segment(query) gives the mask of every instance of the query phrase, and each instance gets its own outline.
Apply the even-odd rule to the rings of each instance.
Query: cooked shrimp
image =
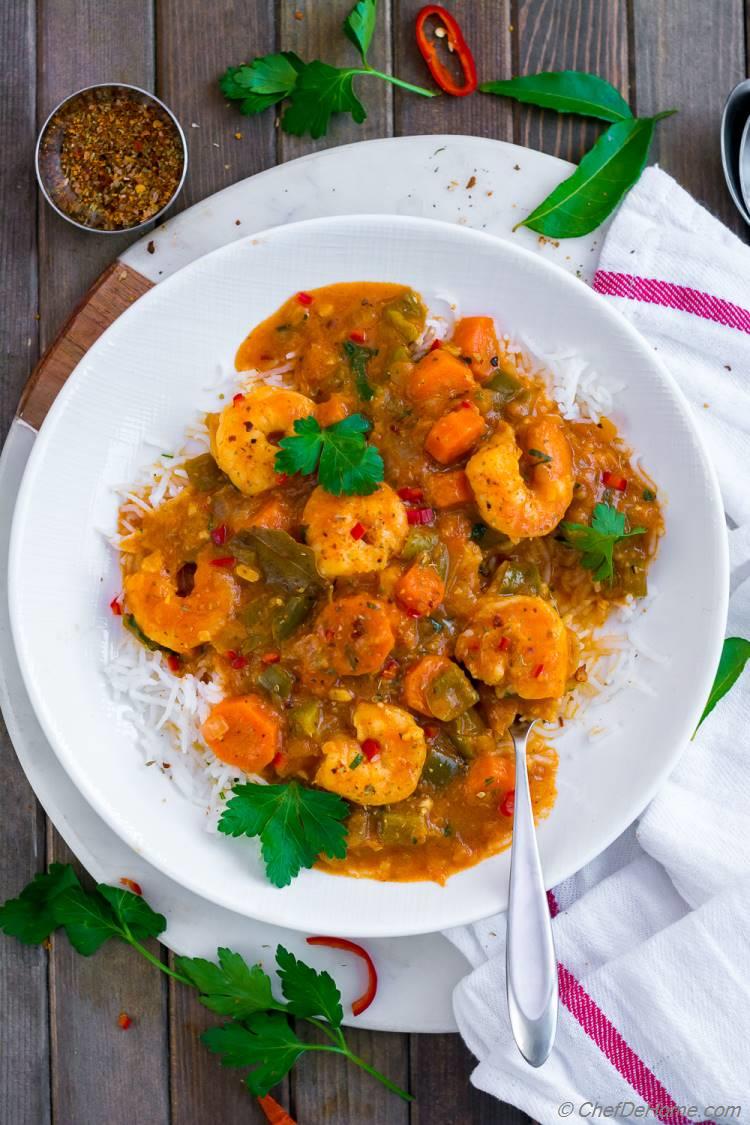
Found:
[[[313,402],[305,396],[296,392],[269,386],[258,386],[242,396],[237,396],[220,414],[212,440],[212,452],[219,466],[240,491],[248,495],[257,495],[279,483],[274,464],[279,439],[293,435],[295,421],[313,414],[315,407]]]
[[[567,631],[558,613],[548,601],[536,596],[518,595],[483,599],[469,626],[457,637],[455,649],[456,658],[465,664],[472,676],[498,688],[526,699],[559,698],[564,694],[569,673],[569,647]]]
[[[326,606],[318,618],[317,631],[328,658],[329,665],[340,675],[366,675],[380,671],[396,640],[383,602],[367,594],[356,594],[335,599]]]
[[[426,757],[426,743],[423,731],[409,713],[395,705],[363,702],[354,707],[353,722],[357,738],[341,732],[322,746],[323,760],[314,779],[316,784],[362,805],[382,805],[402,801],[411,795],[417,787]]]
[[[494,436],[473,455],[466,466],[466,472],[482,517],[489,525],[514,539],[529,538],[547,535],[559,524],[572,500],[573,492],[573,475],[571,450],[560,418],[552,414],[528,421],[517,433],[506,423],[499,423]],[[528,483],[521,471],[521,458],[529,465]]]
[[[313,549],[320,574],[325,579],[380,571],[386,567],[391,557],[401,549],[408,531],[408,523],[405,506],[389,486],[383,483],[374,493],[365,496],[335,497],[320,487],[315,489],[308,500],[303,513],[303,521],[307,528],[307,543]]]
[[[126,604],[143,633],[154,642],[173,651],[183,653],[212,640],[226,625],[235,606],[237,591],[232,576],[211,565],[209,557],[199,557],[197,564],[188,564],[191,589],[183,595],[178,583],[178,577],[166,568],[162,553],[156,550],[145,558],[140,570],[124,579]]]

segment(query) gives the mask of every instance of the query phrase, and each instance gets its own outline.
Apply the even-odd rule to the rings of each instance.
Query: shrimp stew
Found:
[[[346,858],[317,858],[328,871],[385,880],[438,881],[508,846],[513,816],[514,763],[508,727],[517,715],[543,719],[542,729],[562,726],[575,711],[575,693],[586,683],[594,633],[614,607],[647,594],[647,572],[664,527],[656,492],[607,418],[563,418],[545,379],[486,316],[464,316],[440,339],[417,292],[393,283],[346,283],[295,294],[240,345],[236,358],[240,389],[206,420],[211,449],[184,462],[180,489],[122,526],[123,621],[140,642],[161,650],[172,674],[214,680],[224,692],[202,724],[199,750],[233,767],[238,782],[291,783],[337,795],[346,802]],[[536,817],[547,815],[555,800],[556,753],[539,733],[530,747],[529,774]]]

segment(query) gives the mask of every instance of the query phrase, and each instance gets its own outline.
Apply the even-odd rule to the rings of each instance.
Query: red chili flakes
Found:
[[[469,409],[473,406],[471,402],[467,400],[463,400],[460,404],[460,407],[465,409]]]
[[[505,796],[499,806],[499,810],[501,814],[507,817],[511,817],[514,813],[515,791],[511,789]]]
[[[142,888],[137,882],[127,877],[121,877],[119,881],[121,885],[132,891],[135,895],[142,896]]]
[[[109,602],[109,607],[113,615],[119,617],[123,615],[123,609],[118,597],[114,597],[110,603]]]
[[[238,393],[233,396],[232,401],[233,405],[237,406],[244,401],[244,396],[242,393]]]
[[[381,748],[379,741],[371,738],[367,738],[361,744],[361,750],[368,761],[372,761],[380,754]]]
[[[510,647],[510,640],[506,637],[502,637],[499,646],[499,651],[503,652],[507,651]]]
[[[366,533],[367,529],[361,522],[356,522],[350,530],[351,537],[357,541],[363,538]]]
[[[229,529],[225,524],[221,524],[213,529],[210,534],[212,540],[215,545],[220,546],[226,542],[229,536]]]
[[[181,670],[182,662],[180,656],[174,653],[170,653],[167,655],[166,662],[169,669],[174,675]]]
[[[132,1018],[124,1011],[121,1011],[118,1017],[118,1026],[123,1030],[128,1030],[132,1026],[133,1022]]]
[[[248,664],[248,660],[244,655],[235,653],[230,661],[231,667],[235,670],[243,670]]]
[[[428,725],[423,728],[425,736],[429,739],[433,739],[437,736],[439,732],[439,728],[432,725]]]
[[[415,487],[403,487],[397,491],[397,495],[404,501],[411,501],[415,502],[423,499],[424,493],[422,489]]]
[[[277,482],[278,485],[282,485],[286,483],[290,478],[288,474],[282,472],[276,474]]]
[[[542,674],[544,667],[544,663],[539,663],[533,668],[532,673],[532,677],[536,679]]]
[[[284,758],[284,754],[279,751],[274,756],[272,759],[271,764],[273,768],[278,770],[279,766],[283,764]]]
[[[603,484],[607,487],[621,492],[625,492],[627,488],[628,482],[626,478],[620,474],[612,471],[607,470],[602,475]]]
[[[310,294],[306,292],[302,291],[297,293],[297,299],[298,303],[308,308],[313,302],[315,298]]]
[[[395,679],[399,671],[399,664],[394,658],[389,657],[386,661],[381,673],[381,678],[388,680]]]
[[[236,559],[234,556],[222,556],[222,557],[211,559],[211,565],[224,568],[230,568],[234,566]]]
[[[429,524],[433,522],[435,518],[435,513],[433,509],[428,506],[423,508],[411,509],[407,510],[407,519],[409,524],[414,525],[420,525]]]
[[[356,330],[349,333],[349,339],[353,342],[361,344],[364,344],[366,340],[366,335],[364,331],[360,330]]]
[[[281,660],[280,652],[272,651],[263,654],[261,657],[261,662],[266,665],[276,664]]]
[[[442,341],[439,339],[435,339],[430,346],[429,351],[431,352],[440,349],[442,346]]]

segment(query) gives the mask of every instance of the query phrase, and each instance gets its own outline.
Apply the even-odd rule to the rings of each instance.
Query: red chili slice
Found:
[[[114,616],[123,616],[123,611],[122,606],[118,598],[119,597],[114,597],[109,604],[110,609]]]
[[[210,560],[212,566],[229,568],[235,565],[236,559],[234,556],[224,556]]]
[[[142,897],[142,888],[137,882],[127,877],[121,877],[120,884],[127,888],[137,895]]]
[[[629,483],[626,478],[620,474],[607,470],[602,475],[602,480],[605,486],[621,492],[625,492]]]
[[[424,493],[422,489],[415,487],[404,487],[397,490],[397,494],[403,501],[419,501],[423,499]]]
[[[366,533],[367,529],[361,522],[358,522],[351,528],[350,533],[351,537],[356,540],[360,540]]]
[[[297,294],[297,302],[306,307],[311,305],[314,301],[314,297],[310,294],[306,292],[302,291]]]
[[[368,761],[372,761],[375,757],[379,755],[381,750],[381,744],[375,739],[367,738],[360,744],[362,752]]]
[[[225,653],[225,658],[233,669],[240,670],[246,667],[248,663],[248,659],[244,656],[234,650],[230,650]]]
[[[366,991],[352,1003],[352,1013],[356,1016],[360,1015],[370,1006],[374,999],[377,991],[378,979],[375,966],[368,952],[361,946],[345,939],[325,936],[327,937],[307,937],[307,943],[316,946],[322,946],[346,951],[354,954],[363,960],[367,968],[368,978]]]
[[[407,509],[407,519],[409,524],[414,525],[428,524],[433,522],[435,517],[435,513],[433,509],[429,507],[413,509]]]
[[[418,47],[436,84],[446,93],[458,97],[467,96],[475,91],[478,84],[476,66],[472,53],[454,16],[442,6],[437,4],[428,4],[419,11],[416,21],[416,38]],[[463,81],[457,81],[446,64],[439,49],[441,41],[445,42],[449,52],[456,56],[462,72]],[[439,21],[435,31],[443,29],[446,35],[428,34],[427,21],[434,16]]]
[[[118,1025],[122,1030],[126,1030],[130,1028],[133,1022],[132,1018],[125,1012],[121,1011],[118,1017]]]
[[[219,546],[224,544],[229,536],[229,532],[227,527],[224,523],[211,530],[211,538],[215,545]]]
[[[358,330],[354,330],[349,335],[349,339],[353,342],[364,344],[366,340],[366,335],[364,331]]]
[[[505,796],[499,806],[499,810],[502,815],[509,817],[513,815],[515,798],[515,790],[510,790]]]

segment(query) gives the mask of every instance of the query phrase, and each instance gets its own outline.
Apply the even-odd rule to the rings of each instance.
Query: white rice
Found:
[[[114,618],[115,638],[111,638],[104,671],[121,719],[132,726],[147,766],[167,773],[185,796],[205,810],[208,828],[213,830],[230,788],[241,778],[240,771],[221,762],[206,745],[199,729],[213,704],[223,697],[221,685],[189,675],[173,676],[162,653],[145,650]],[[612,703],[626,688],[653,694],[643,665],[668,663],[668,658],[644,644],[637,625],[657,595],[653,589],[645,600],[629,598],[624,605],[614,608],[602,629],[582,633],[573,620],[565,622],[578,634],[588,679],[566,699],[563,730],[550,732],[553,740],[568,732],[571,720],[592,740],[614,735],[622,725],[612,720]],[[504,338],[505,348],[525,374],[543,378],[565,419],[599,418],[613,409],[614,399],[624,387],[602,377],[583,357],[571,352],[547,353],[542,361],[531,343]],[[140,480],[116,490],[123,501],[121,511],[125,532],[133,529],[130,522],[180,492],[187,476],[180,463],[209,449],[208,431],[201,416],[188,430],[186,444],[175,456],[162,452]],[[229,396],[261,379],[279,386],[293,366],[294,353],[287,354],[286,363],[268,371],[237,373],[218,364],[215,378],[203,389],[211,400],[205,411],[220,410]],[[436,299],[415,352],[421,356],[435,340],[451,336],[456,308],[445,299]],[[107,533],[108,541],[118,550],[122,538]],[[163,442],[152,441],[155,448],[164,449]]]

